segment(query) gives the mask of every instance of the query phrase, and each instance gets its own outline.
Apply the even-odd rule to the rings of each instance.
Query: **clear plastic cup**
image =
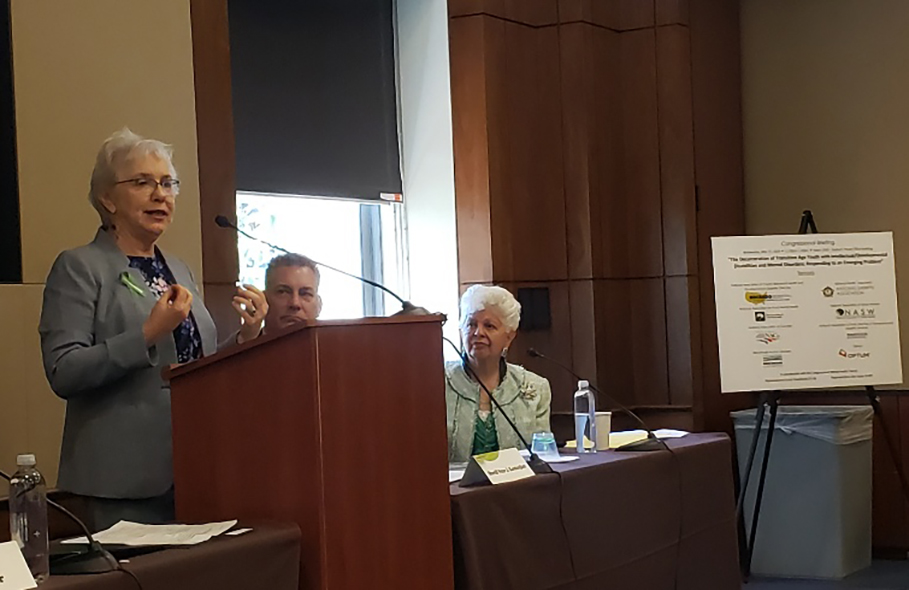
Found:
[[[545,461],[550,460],[559,459],[559,455],[555,438],[552,432],[537,432],[533,434],[531,448],[533,452]]]

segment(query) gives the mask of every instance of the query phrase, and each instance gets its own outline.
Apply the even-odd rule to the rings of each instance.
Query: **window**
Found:
[[[406,299],[408,290],[405,255],[404,227],[402,205],[390,202],[249,193],[237,192],[237,225],[243,230],[261,239],[352,274],[368,278],[386,286]],[[388,315],[397,311],[401,306],[394,298],[356,280],[322,267],[319,292],[324,302],[320,319],[338,319]],[[280,252],[240,235],[238,245],[241,281],[264,288],[266,267],[271,259]]]

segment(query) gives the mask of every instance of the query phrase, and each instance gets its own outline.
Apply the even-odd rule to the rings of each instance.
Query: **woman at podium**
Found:
[[[499,411],[477,380],[485,386],[528,441],[535,432],[549,431],[551,392],[549,382],[544,378],[506,360],[508,348],[514,339],[520,322],[521,305],[510,292],[502,287],[475,285],[465,291],[460,301],[461,337],[465,352],[464,360],[446,364],[446,398],[450,463],[465,462],[473,455],[513,447],[522,448],[522,443],[505,419],[498,416]]]
[[[161,371],[170,364],[188,362],[217,351],[217,333],[188,265],[155,245],[171,224],[180,188],[169,145],[122,130],[109,137],[99,149],[90,184],[89,201],[100,216],[101,225],[92,243],[60,253],[47,277],[39,329],[45,371],[52,390],[67,402],[57,487],[84,497],[86,510],[96,529],[104,528],[122,519],[149,523],[166,522],[174,518],[170,397],[169,386],[162,380]],[[232,340],[241,341],[257,337],[268,306],[262,293],[254,289],[239,289],[233,303],[244,323]]]

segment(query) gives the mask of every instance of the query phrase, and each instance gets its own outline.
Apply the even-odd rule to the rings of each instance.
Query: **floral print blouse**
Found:
[[[155,257],[129,256],[129,265],[142,273],[146,283],[156,298],[160,298],[176,281],[159,250],[155,248]],[[173,331],[178,363],[185,363],[203,357],[201,335],[191,312],[186,319]]]

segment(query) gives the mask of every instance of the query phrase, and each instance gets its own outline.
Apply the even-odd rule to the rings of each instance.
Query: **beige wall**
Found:
[[[906,0],[741,0],[746,198],[746,221],[749,234],[796,233],[802,209],[812,209],[820,231],[837,232],[893,230],[895,243],[903,343],[909,342],[909,174],[909,4]],[[909,377],[909,355],[904,353],[904,376]]]
[[[0,285],[0,306],[7,312],[7,354],[0,355],[0,373],[5,376],[0,395],[0,468],[11,468],[17,452],[34,451],[50,482],[55,481],[64,405],[48,388],[42,371],[37,328],[44,279],[58,251],[91,241],[98,224],[96,214],[87,201],[88,182],[96,152],[101,142],[113,131],[126,125],[137,133],[163,140],[175,146],[175,164],[183,183],[174,223],[161,243],[191,265],[200,284],[202,277],[196,130],[189,0],[12,0],[12,33],[20,186],[24,285]]]

